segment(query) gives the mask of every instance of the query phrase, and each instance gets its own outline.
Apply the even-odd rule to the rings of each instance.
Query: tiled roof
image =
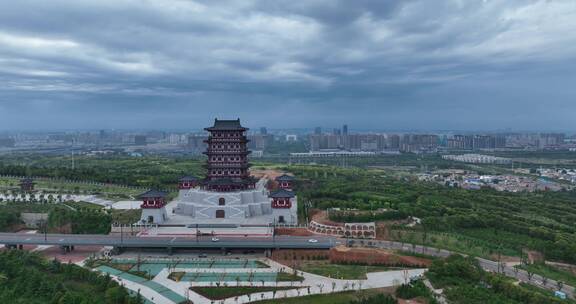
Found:
[[[282,175],[277,177],[276,180],[279,181],[294,181],[295,179],[294,177],[286,174],[284,174]]]
[[[141,198],[153,198],[166,197],[167,193],[163,191],[154,190],[150,190],[146,192],[139,195],[138,197]]]
[[[189,181],[195,181],[199,180],[195,177],[191,176],[185,176],[181,178],[178,180],[184,182]]]
[[[221,120],[215,119],[214,124],[212,127],[205,128],[205,130],[211,131],[214,130],[239,130],[244,131],[249,129],[242,127],[240,123],[240,119],[234,120]]]
[[[283,189],[279,189],[275,191],[271,193],[270,193],[269,197],[274,198],[291,198],[295,196],[295,195],[292,191],[288,191]]]

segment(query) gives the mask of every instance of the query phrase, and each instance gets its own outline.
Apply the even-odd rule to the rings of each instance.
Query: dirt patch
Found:
[[[327,212],[323,210],[318,210],[316,209],[312,212],[311,210],[311,219],[316,222],[321,224],[333,226],[344,226],[344,224],[342,223],[336,222],[329,220],[328,214]]]
[[[386,224],[385,223],[377,222],[376,225],[376,239],[383,240],[388,240],[389,238],[389,230]]]
[[[500,255],[500,260],[505,263],[511,264],[511,265],[522,262],[520,257],[506,256],[502,255],[501,257]],[[498,255],[496,254],[494,254],[490,256],[492,260],[497,261],[498,259]]]
[[[260,169],[253,169],[255,170],[250,170],[250,175],[256,178],[268,178],[269,180],[273,180],[277,177],[282,175],[285,174],[283,171],[271,169],[262,170]]]
[[[305,228],[276,228],[275,230],[275,234],[278,235],[301,236],[312,236],[316,235]]]
[[[528,262],[530,263],[543,262],[544,260],[544,256],[541,252],[528,250],[525,250],[526,256],[527,254]]]
[[[431,265],[432,261],[428,259],[410,256],[399,255],[389,251],[381,249],[365,248],[350,248],[341,246],[330,249],[330,261],[333,263],[343,263],[375,265],[400,266],[419,267],[427,267]]]
[[[73,251],[66,253],[63,252],[59,246],[54,246],[44,250],[38,252],[49,259],[56,259],[62,262],[68,262],[77,263],[84,260],[94,254],[96,255],[102,250],[103,246],[75,246]]]
[[[329,250],[317,250],[295,249],[291,250],[289,249],[273,250],[271,258],[272,259],[282,264],[287,265],[291,265],[294,261],[301,260],[327,260],[329,257]]]

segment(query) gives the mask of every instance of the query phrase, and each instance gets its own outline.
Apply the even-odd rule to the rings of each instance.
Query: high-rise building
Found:
[[[462,150],[472,150],[474,147],[474,136],[470,135],[454,135],[453,138],[449,139],[447,144],[449,149]]]
[[[348,135],[348,127],[345,123],[342,128],[342,135]]]
[[[134,144],[138,146],[142,146],[147,144],[147,137],[144,135],[135,135],[134,138]]]
[[[260,129],[260,133],[261,135],[265,135],[269,134],[267,132],[267,128],[265,127],[261,127]]]
[[[314,131],[314,134],[317,135],[321,135],[322,133],[321,127],[316,127]]]
[[[205,141],[207,137],[204,135],[195,134],[197,135],[189,135],[187,141],[187,148],[194,152],[200,153],[201,152],[205,150],[206,150],[207,145],[206,145]]]
[[[556,147],[564,143],[565,138],[565,134],[561,133],[544,133],[539,135],[538,145],[540,148],[555,147]]]
[[[249,135],[248,138],[248,147],[255,150],[265,150],[269,144],[271,144],[273,140],[273,136],[271,135],[256,134],[254,135]]]
[[[14,147],[15,145],[15,140],[12,138],[0,138],[0,147]]]

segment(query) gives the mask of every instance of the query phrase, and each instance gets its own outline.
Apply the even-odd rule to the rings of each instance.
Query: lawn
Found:
[[[519,286],[524,289],[538,293],[545,296],[551,296],[555,293],[552,291],[537,287],[536,286],[525,283],[519,283]],[[561,301],[564,304],[576,304],[576,301],[571,299],[566,299]]]
[[[283,282],[298,281],[300,282],[304,280],[304,278],[300,276],[290,273],[283,272],[279,272],[277,275],[277,282]]]
[[[520,268],[534,273],[557,281],[561,281],[568,285],[576,286],[576,275],[573,274],[567,271],[562,270],[549,265],[544,264],[540,263],[534,263],[536,264],[525,265],[519,266]]]
[[[273,300],[258,301],[253,303],[264,304],[349,304],[350,302],[358,300],[368,296],[370,296],[380,293],[376,290],[372,289],[371,290],[353,291],[342,292],[329,294],[315,295],[291,298],[280,298],[281,294],[277,299]]]
[[[35,179],[35,189],[52,192],[65,193],[100,193],[106,196],[109,196],[113,201],[115,197],[118,200],[126,199],[142,192],[142,189],[138,189],[120,186],[120,185],[96,183],[71,182],[71,181],[52,179]],[[1,177],[0,180],[0,189],[11,189],[19,191],[18,185],[20,180],[19,178]]]
[[[228,298],[238,296],[260,292],[268,292],[276,290],[277,291],[283,290],[294,289],[294,287],[251,287],[244,286],[240,287],[192,287],[189,289],[203,296],[212,300],[219,300]]]
[[[374,272],[387,271],[394,268],[383,266],[366,266],[352,265],[332,264],[327,261],[303,261],[297,267],[299,270],[327,277],[343,279],[366,279],[366,272]]]
[[[465,235],[467,231],[463,229],[459,234],[455,234],[443,232],[428,232],[425,244],[427,246],[439,248],[447,250],[490,259],[492,255],[498,250],[498,246],[496,242],[492,242],[471,236]],[[423,232],[415,230],[411,230],[403,229],[399,230],[395,229],[390,229],[391,239],[395,241],[423,245]],[[519,256],[519,252],[507,246],[503,246],[501,249],[503,255],[512,256]],[[490,229],[485,229],[488,234]]]
[[[116,209],[111,209],[112,223],[116,222],[122,224],[131,224],[135,223],[140,220],[142,211],[141,209],[124,210]]]

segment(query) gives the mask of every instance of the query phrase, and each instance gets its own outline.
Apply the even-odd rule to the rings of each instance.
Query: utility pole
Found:
[[[47,221],[45,221],[47,220],[43,221],[44,231],[44,240],[46,244],[47,241]]]
[[[71,156],[71,169],[74,170],[75,168],[75,163],[74,156],[73,145],[72,143]]]
[[[275,232],[276,222],[276,218],[273,219],[272,235],[273,240],[273,244],[275,244]]]

